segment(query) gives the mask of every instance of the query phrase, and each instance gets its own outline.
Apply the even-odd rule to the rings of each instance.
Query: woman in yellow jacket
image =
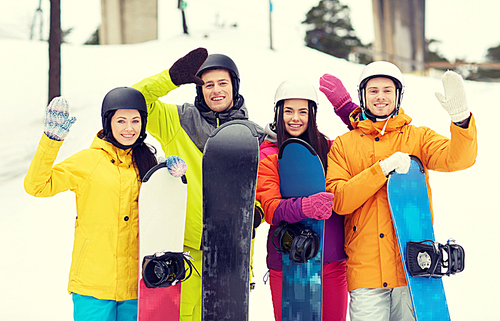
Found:
[[[366,66],[362,73],[359,86],[360,108],[352,112],[350,119],[353,130],[337,138],[330,149],[326,182],[326,190],[334,194],[333,209],[338,214],[345,215],[345,249],[347,256],[347,277],[350,296],[350,317],[352,321],[363,320],[414,320],[413,313],[387,199],[387,176],[394,170],[401,173],[407,172],[410,166],[410,155],[416,155],[424,165],[429,194],[428,169],[449,172],[466,169],[474,164],[477,153],[477,137],[475,121],[468,108],[462,77],[448,70],[442,78],[445,96],[435,93],[442,106],[451,116],[451,139],[440,135],[428,128],[410,125],[411,118],[399,108],[404,90],[404,85],[401,72],[395,65],[387,62],[375,62]]]
[[[141,179],[148,169],[156,164],[156,158],[150,147],[144,144],[147,115],[147,109],[144,97],[139,91],[128,87],[120,87],[110,91],[104,98],[101,112],[103,128],[96,136],[90,148],[83,150],[54,166],[53,165],[63,141],[76,118],[69,116],[67,102],[61,97],[54,98],[46,109],[44,132],[25,179],[24,186],[27,193],[39,197],[48,197],[70,189],[76,194],[77,216],[75,226],[75,235],[68,289],[69,293],[73,296],[75,320],[137,320],[138,254],[138,197]]]

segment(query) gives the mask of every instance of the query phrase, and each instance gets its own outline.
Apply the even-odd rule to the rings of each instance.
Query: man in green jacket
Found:
[[[160,142],[166,157],[171,156],[178,156],[185,160],[187,166],[188,196],[186,214],[186,223],[184,241],[185,251],[190,251],[196,268],[201,274],[202,268],[202,255],[201,244],[203,219],[202,194],[202,157],[205,144],[210,134],[219,126],[229,121],[241,119],[248,119],[248,112],[245,106],[243,96],[239,94],[239,72],[233,60],[226,55],[218,54],[208,55],[207,50],[203,48],[197,48],[175,62],[170,68],[139,82],[132,86],[142,92],[146,100],[148,108],[148,116],[147,131]],[[181,320],[201,320],[201,277],[194,273],[183,285],[181,295]],[[178,105],[161,102],[158,98],[164,96],[181,85],[192,83],[197,84],[194,104],[188,103]],[[261,142],[264,137],[264,131],[256,124],[256,129],[261,135]],[[260,224],[262,216],[257,215],[254,225]]]

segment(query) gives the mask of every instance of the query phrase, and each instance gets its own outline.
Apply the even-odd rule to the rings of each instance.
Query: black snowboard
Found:
[[[203,169],[203,237],[202,241],[203,257],[202,284],[202,320],[206,321],[219,320],[233,320],[244,321],[248,319],[250,256],[257,174],[258,170],[259,137],[255,129],[255,124],[249,121],[238,120],[224,124],[211,134],[205,146],[202,163]]]

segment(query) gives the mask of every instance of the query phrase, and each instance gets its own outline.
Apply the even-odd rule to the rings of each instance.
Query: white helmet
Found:
[[[371,114],[366,107],[366,98],[365,93],[366,85],[369,80],[373,78],[379,77],[383,77],[391,79],[394,83],[396,87],[396,107],[393,114],[397,114],[399,110],[405,88],[402,74],[399,68],[395,65],[389,62],[385,61],[377,61],[369,64],[364,68],[361,74],[358,87],[358,95],[360,103],[360,107],[365,114],[370,118]]]
[[[279,111],[278,108],[278,103],[287,99],[305,99],[310,101],[314,103],[311,111],[314,118],[317,111],[318,101],[318,97],[317,92],[314,86],[310,83],[304,80],[300,79],[293,79],[291,80],[287,80],[281,83],[277,89],[275,94],[274,103],[274,114],[275,114],[273,123],[271,124],[271,128],[273,131],[276,130],[277,123]]]
[[[281,83],[276,91],[274,101],[275,106],[279,101],[287,99],[305,99],[313,101],[318,106],[318,97],[317,92],[314,86],[310,83],[301,79],[295,79],[291,80],[287,80]]]

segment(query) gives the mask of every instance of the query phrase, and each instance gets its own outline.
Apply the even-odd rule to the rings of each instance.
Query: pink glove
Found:
[[[336,113],[340,116],[339,111],[348,103],[352,101],[352,99],[350,95],[345,88],[340,79],[332,75],[327,73],[320,77],[320,91],[323,92],[334,108]]]
[[[328,219],[332,214],[332,202],[334,195],[331,193],[325,192],[321,192],[307,197],[302,198],[302,210],[305,216],[310,218],[319,220]]]

